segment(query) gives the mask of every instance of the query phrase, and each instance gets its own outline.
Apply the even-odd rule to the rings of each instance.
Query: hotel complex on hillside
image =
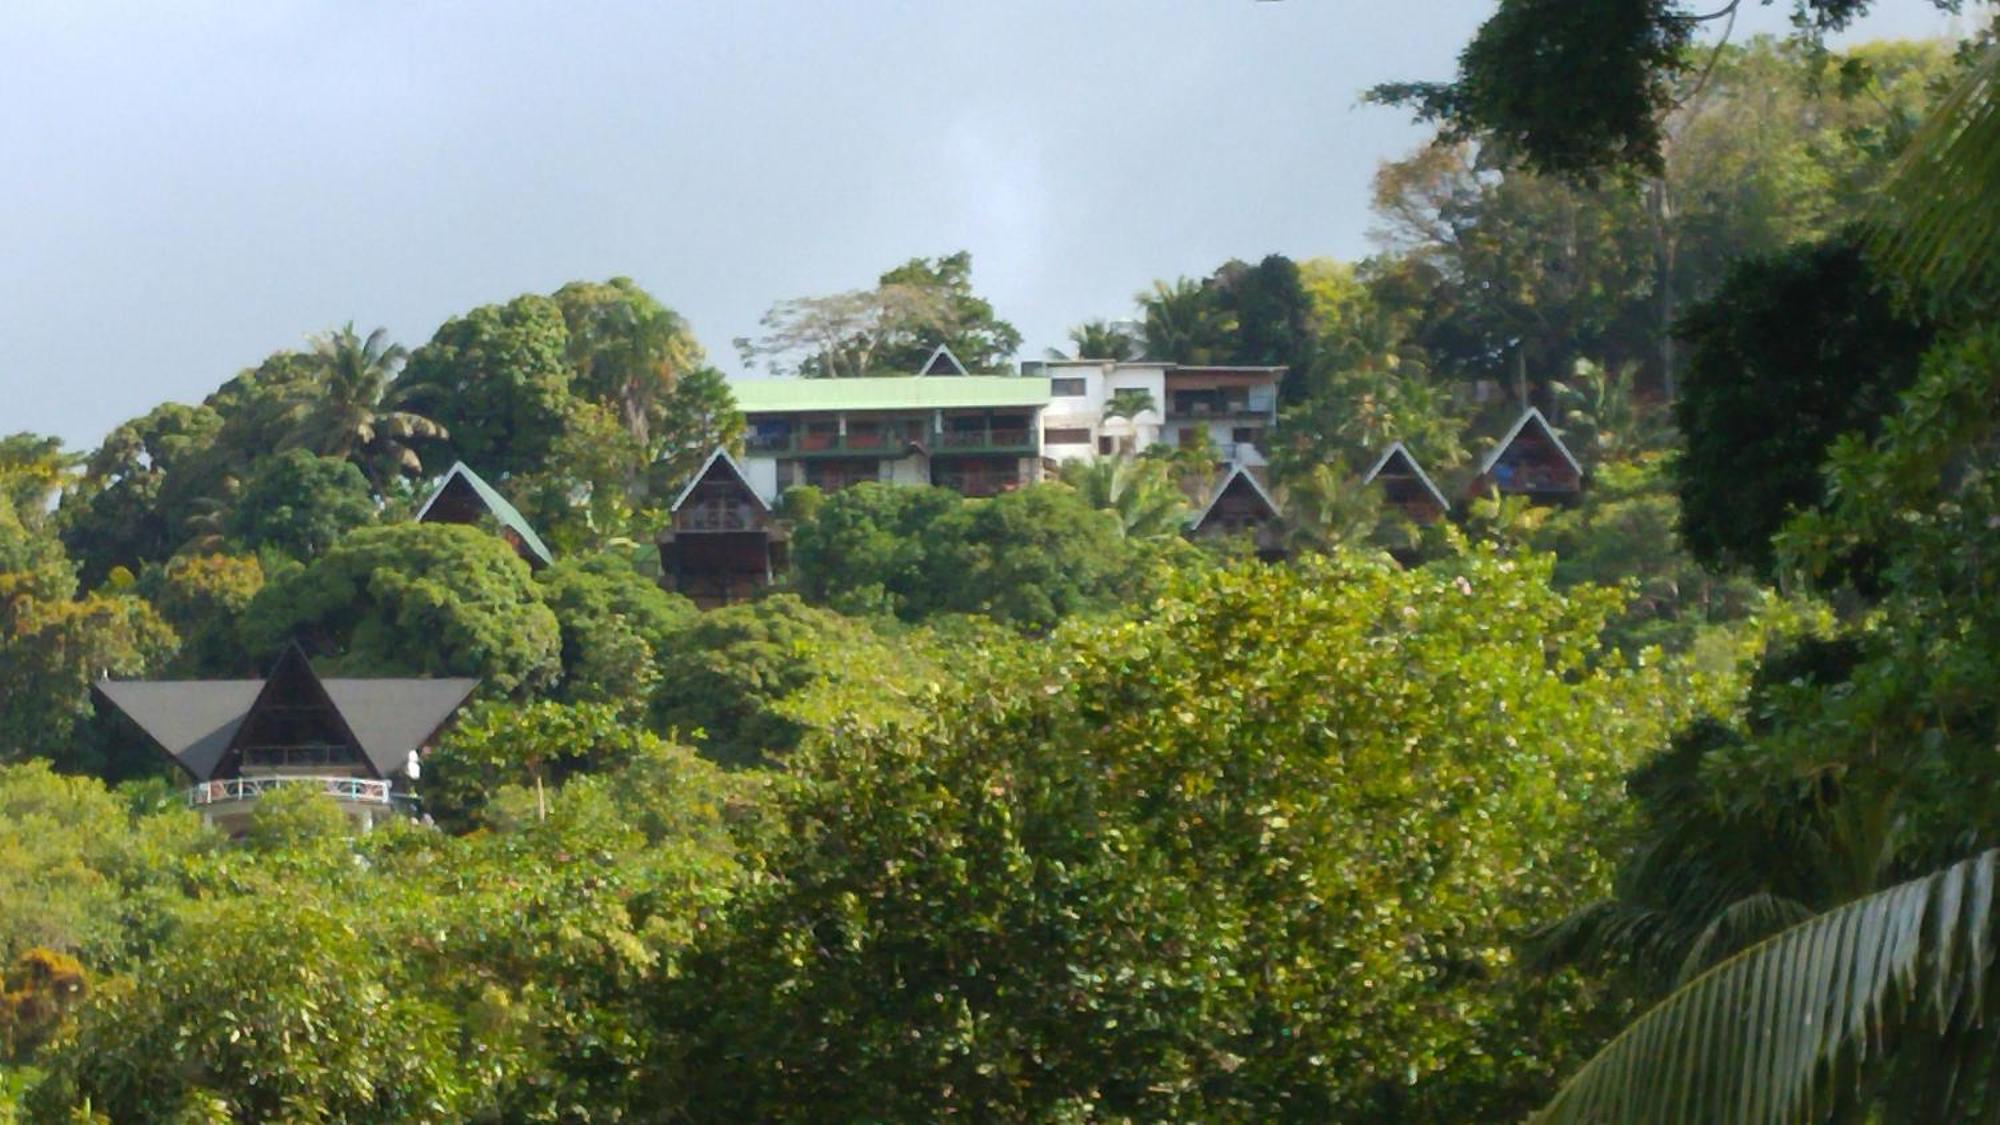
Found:
[[[1260,448],[1276,419],[1280,367],[1191,367],[1159,362],[1055,361],[1025,364],[1021,375],[970,375],[947,349],[939,348],[918,374],[837,379],[747,379],[732,384],[747,427],[740,465],[744,479],[767,504],[791,487],[808,484],[831,490],[862,481],[946,486],[972,496],[985,496],[1038,481],[1061,462],[1138,453],[1157,445],[1210,448],[1219,466],[1261,468],[1267,463]]]

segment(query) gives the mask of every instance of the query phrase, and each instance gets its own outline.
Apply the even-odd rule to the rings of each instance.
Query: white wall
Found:
[[[1044,445],[1043,455],[1056,461],[1087,460],[1097,456],[1098,437],[1137,438],[1131,444],[1135,452],[1158,442],[1162,418],[1159,412],[1165,405],[1165,365],[1156,363],[1090,364],[1069,364],[1049,363],[1042,372],[1052,379],[1083,378],[1085,394],[1078,396],[1052,396],[1041,417],[1042,434],[1051,429],[1086,429],[1092,434],[1089,443]],[[1105,423],[1103,409],[1117,391],[1130,389],[1147,391],[1159,409],[1144,412],[1130,422],[1118,418]]]
[[[740,460],[750,487],[768,503],[775,503],[778,497],[777,472],[777,461],[776,457],[749,455]]]

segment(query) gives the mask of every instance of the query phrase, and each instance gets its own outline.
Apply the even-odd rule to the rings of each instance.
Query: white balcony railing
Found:
[[[392,806],[391,781],[374,779],[325,776],[273,776],[219,779],[197,784],[183,793],[187,806],[198,807],[227,802],[251,800],[282,787],[307,787],[341,801]]]

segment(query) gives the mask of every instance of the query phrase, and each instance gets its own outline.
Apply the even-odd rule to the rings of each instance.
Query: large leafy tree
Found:
[[[319,456],[302,449],[294,449],[259,461],[226,511],[221,527],[230,541],[251,552],[269,549],[306,560],[324,553],[348,531],[374,521],[376,509],[368,481],[357,466],[344,459]]]
[[[567,327],[567,354],[574,371],[573,392],[614,408],[623,424],[642,447],[653,447],[658,432],[672,413],[670,399],[678,381],[704,366],[705,355],[686,320],[627,278],[619,277],[603,283],[571,282],[552,294]]]
[[[1543,1017],[1550,994],[1527,1003],[1509,980],[1510,936],[1601,885],[1604,859],[1580,841],[1616,801],[1620,771],[1664,733],[1654,685],[1594,655],[1604,598],[1552,595],[1543,566],[1487,558],[1422,572],[1354,562],[1310,564],[1295,572],[1250,566],[1181,585],[1143,622],[1071,626],[1026,675],[993,682],[976,674],[916,724],[827,740],[796,762],[779,810],[792,829],[759,862],[758,878],[661,1006],[686,1030],[660,1081],[719,1116],[1030,1119],[1502,1119],[1532,1103],[1568,1042]]]
[[[1537,171],[1590,180],[1611,172],[1659,172],[1667,136],[1663,122],[1692,82],[1698,86],[1707,60],[1695,42],[1702,25],[1732,21],[1743,0],[1706,7],[1672,0],[1620,0],[1581,6],[1559,0],[1504,0],[1460,54],[1453,82],[1399,82],[1375,87],[1374,100],[1413,107],[1421,119],[1439,122],[1452,137],[1491,136]],[[1814,46],[1868,11],[1871,0],[1794,0],[1796,35]],[[1938,8],[1956,10],[1956,0],[1935,0]]]
[[[549,298],[526,294],[503,304],[485,305],[443,323],[428,342],[416,350],[395,385],[396,397],[435,419],[449,431],[451,455],[496,478],[541,467],[564,430],[570,407],[572,368],[568,354],[569,338],[561,305]]]
[[[1746,565],[1767,574],[1773,565],[1772,537],[1792,513],[1819,505],[1824,489],[1820,468],[1834,439],[1851,430],[1870,434],[1916,376],[1918,361],[1935,330],[1928,321],[1909,312],[1851,242],[1833,241],[1739,264],[1712,298],[1689,310],[1682,326],[1690,357],[1675,416],[1687,447],[1677,463],[1683,538],[1696,557],[1708,563]]]
[[[883,274],[874,288],[782,301],[772,306],[759,323],[764,335],[735,341],[746,366],[764,362],[773,372],[815,377],[840,377],[914,373],[939,344],[949,344],[959,360],[974,372],[1002,370],[1021,342],[1018,331],[970,289],[970,253],[963,251],[935,259],[915,258]]]
[[[272,653],[294,638],[325,659],[327,668],[354,675],[450,675],[483,677],[489,689],[499,694],[532,693],[553,684],[561,670],[560,630],[526,565],[504,541],[475,527],[444,524],[399,524],[357,530],[301,569],[275,577],[258,592],[245,617],[245,642],[253,653]]]

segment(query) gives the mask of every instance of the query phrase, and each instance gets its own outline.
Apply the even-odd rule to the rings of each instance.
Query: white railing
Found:
[[[218,779],[195,785],[184,793],[186,805],[193,807],[233,801],[251,800],[282,787],[308,787],[339,800],[371,804],[392,805],[391,781],[374,779],[324,776],[273,776]]]

